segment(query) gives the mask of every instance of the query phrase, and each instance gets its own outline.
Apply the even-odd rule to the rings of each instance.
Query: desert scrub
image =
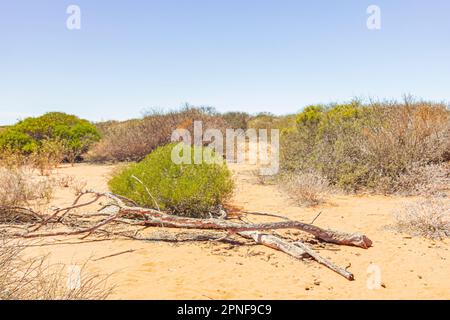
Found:
[[[35,118],[31,117],[23,120],[14,125],[7,128],[0,133],[0,150],[11,150],[18,153],[29,155],[39,152],[42,154],[42,149],[49,148],[53,158],[57,149],[61,149],[60,156],[68,161],[73,162],[89,149],[94,142],[99,140],[100,136],[96,128],[89,121],[81,119],[73,115],[57,112],[51,112]]]
[[[413,204],[407,205],[395,214],[396,223],[395,228],[398,231],[407,233],[414,236],[419,236],[434,239],[442,239],[450,237],[450,203],[448,199],[431,198],[419,201]]]
[[[41,179],[34,179],[30,177],[30,173],[21,168],[6,169],[0,167],[0,223],[15,223],[28,222],[28,219],[35,220],[35,217],[24,215],[18,215],[16,210],[11,210],[12,207],[23,207],[38,206],[36,207],[47,205],[53,199],[53,185],[51,180],[45,178]]]
[[[120,122],[116,121],[112,121],[101,123],[97,123],[97,127],[102,135],[102,139],[94,145],[87,155],[87,160],[94,162],[140,161],[158,147],[170,143],[172,132],[176,129],[186,129],[193,133],[193,127],[194,121],[201,121],[204,129],[218,129],[224,132],[227,127],[226,121],[212,109],[208,108],[195,107],[187,105],[178,110],[170,110],[165,112],[158,110],[152,110],[146,113],[144,117],[140,119],[134,119]]]
[[[14,240],[4,238],[0,236],[0,300],[104,300],[112,293],[115,287],[109,283],[109,275],[88,272],[88,260],[79,265],[82,280],[79,287],[70,288],[68,280],[69,273],[67,266],[60,264],[51,264],[47,256],[32,258],[25,256],[24,252],[27,246]]]
[[[137,164],[130,164],[117,173],[109,182],[109,186],[112,192],[126,197],[135,201],[140,205],[169,212],[176,215],[202,218],[209,217],[209,213],[225,202],[231,194],[233,189],[233,183],[230,172],[225,164],[210,164],[203,162],[199,164],[193,164],[193,147],[187,146],[191,153],[192,164],[175,164],[171,157],[175,143],[158,148]]]
[[[367,190],[385,193],[400,192],[408,193],[408,189],[412,184],[406,183],[406,176],[418,172],[416,168],[440,163],[448,159],[450,147],[450,113],[447,105],[424,102],[414,102],[407,100],[403,103],[392,102],[365,104],[355,101],[346,104],[325,106],[310,106],[298,115],[296,128],[281,135],[281,167],[284,172],[302,172],[310,170],[317,171],[333,184],[345,190],[352,191]]]

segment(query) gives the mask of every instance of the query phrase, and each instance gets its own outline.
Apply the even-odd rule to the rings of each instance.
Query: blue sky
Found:
[[[238,110],[251,112],[268,111],[278,114],[294,112],[309,104],[348,100],[353,97],[398,98],[407,93],[426,99],[448,102],[450,90],[450,0],[347,0],[343,1],[321,0],[149,0],[112,1],[108,0],[1,0],[0,5],[0,124],[13,123],[16,119],[58,110],[73,113],[91,120],[124,119],[140,116],[142,111],[153,107],[172,108],[187,102],[196,105],[211,105],[221,111]],[[81,9],[81,30],[70,31],[66,27],[66,7],[76,3]],[[368,30],[366,9],[373,3],[381,8],[381,30]]]

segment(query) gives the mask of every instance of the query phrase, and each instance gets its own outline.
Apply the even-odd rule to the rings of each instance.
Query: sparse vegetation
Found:
[[[41,179],[35,180],[31,179],[25,170],[17,168],[9,170],[10,169],[0,168],[0,222],[12,222],[10,223],[21,222],[25,218],[26,220],[30,219],[34,220],[36,218],[31,215],[18,216],[16,211],[9,209],[13,207],[29,206],[32,204],[36,206],[47,204],[50,202],[53,196],[53,183],[48,179]]]
[[[273,129],[277,129],[281,132],[289,131],[291,129],[295,127],[295,122],[296,116],[294,115],[276,116],[270,113],[263,112],[251,117],[251,118],[248,122],[248,128],[258,129],[266,129],[268,130]]]
[[[170,142],[172,132],[176,129],[186,129],[192,132],[194,121],[201,121],[204,129],[212,128],[224,131],[226,128],[226,123],[213,109],[207,108],[199,108],[187,106],[179,111],[162,112],[155,110],[148,113],[141,119],[136,119],[123,122],[111,122],[100,124],[98,126],[103,135],[103,139],[93,147],[93,149],[89,152],[88,159],[95,162],[116,161],[140,161],[151,152],[158,147],[166,144]]]
[[[248,128],[248,124],[251,118],[251,117],[248,113],[244,112],[228,112],[223,114],[222,115],[223,120],[224,119],[227,124],[227,127],[231,129],[240,129],[247,130]]]
[[[232,193],[233,185],[230,172],[225,164],[210,164],[203,162],[199,164],[193,164],[194,155],[192,147],[188,146],[191,151],[192,164],[176,164],[171,160],[172,150],[175,144],[170,144],[163,147],[160,147],[151,153],[141,162],[127,166],[110,180],[109,185],[112,192],[126,197],[135,201],[139,204],[151,208],[165,210],[177,215],[196,217],[209,217],[209,213],[225,202]]]
[[[286,174],[280,178],[283,188],[295,202],[297,204],[303,206],[315,206],[324,202],[326,196],[330,191],[329,183],[326,179],[316,172],[303,172],[296,174]]]
[[[0,300],[101,300],[105,299],[112,293],[113,287],[107,283],[108,276],[89,273],[86,269],[87,263],[82,264],[80,268],[82,279],[79,287],[70,288],[67,284],[67,278],[68,274],[66,266],[62,265],[52,264],[48,263],[48,257],[28,258],[23,258],[23,251],[27,247],[20,243],[5,239],[0,239]]]
[[[286,172],[303,172],[309,170],[316,170],[333,184],[347,190],[373,190],[386,193],[405,191],[409,186],[400,184],[406,175],[418,172],[416,168],[447,161],[450,148],[450,113],[446,105],[423,102],[412,102],[408,100],[404,103],[374,103],[366,106],[357,101],[348,104],[327,106],[310,106],[298,115],[296,129],[286,131],[282,138],[281,153],[282,170]]]
[[[429,198],[406,206],[395,215],[396,223],[395,227],[398,231],[407,233],[414,236],[419,236],[428,238],[441,240],[450,236],[450,203],[447,199]]]

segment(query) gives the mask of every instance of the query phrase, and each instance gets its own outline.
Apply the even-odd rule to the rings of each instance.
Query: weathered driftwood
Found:
[[[292,243],[278,237],[268,234],[262,233],[255,231],[245,231],[243,232],[239,232],[238,234],[243,237],[249,239],[253,239],[257,243],[283,252],[293,257],[298,259],[302,259],[308,256],[306,252],[301,248]]]

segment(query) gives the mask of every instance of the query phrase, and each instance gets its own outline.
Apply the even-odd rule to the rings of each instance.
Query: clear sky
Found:
[[[309,104],[348,100],[353,97],[396,98],[409,93],[421,98],[448,102],[450,95],[450,1],[446,0],[269,0],[130,0],[126,1],[100,0],[0,0],[0,124],[13,123],[16,119],[51,111],[65,111],[93,120],[122,119],[140,116],[142,111],[153,107],[172,108],[185,103],[215,106],[219,111],[238,110],[251,112],[268,111],[278,114],[294,112]],[[71,3],[81,7],[81,30],[66,29],[67,8]],[[369,30],[366,25],[368,5],[377,4],[381,10],[381,30]]]

